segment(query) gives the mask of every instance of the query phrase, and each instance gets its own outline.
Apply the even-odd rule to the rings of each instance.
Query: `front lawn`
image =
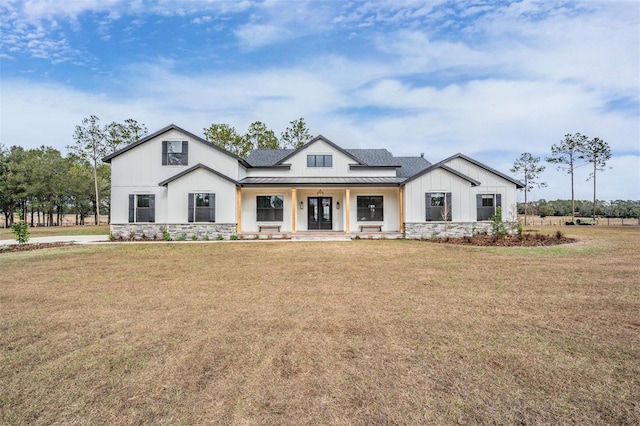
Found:
[[[638,278],[640,228],[573,227],[562,231],[579,242],[552,247],[520,248],[468,247],[412,241],[292,242],[233,242],[197,244],[112,244],[64,247],[0,255],[0,424],[336,424],[340,425],[493,423],[498,424],[640,424],[640,285]]]

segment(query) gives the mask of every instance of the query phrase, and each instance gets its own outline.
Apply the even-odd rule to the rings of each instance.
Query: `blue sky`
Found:
[[[1,79],[0,143],[31,148],[46,145],[65,151],[72,142],[73,128],[89,115],[97,115],[103,124],[133,118],[147,125],[150,133],[172,123],[198,134],[212,123],[229,123],[243,134],[251,122],[260,120],[280,135],[290,121],[303,116],[313,134],[322,134],[344,148],[387,148],[396,156],[424,154],[433,163],[460,151],[506,173],[523,151],[544,158],[566,133],[578,132],[607,141],[612,149],[611,168],[598,175],[598,199],[640,199],[640,1],[597,2],[425,1],[399,0],[363,1],[65,0],[0,0],[0,51]],[[569,178],[548,163],[542,178],[550,186],[533,191],[533,199],[570,198]],[[589,165],[576,169],[576,198],[592,199],[592,182],[586,182]]]

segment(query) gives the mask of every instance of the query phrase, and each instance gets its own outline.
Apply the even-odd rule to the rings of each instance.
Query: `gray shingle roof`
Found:
[[[399,164],[390,152],[385,149],[344,149],[359,160],[363,164],[374,167],[379,166],[399,166]]]
[[[417,174],[429,167],[431,163],[423,157],[395,157],[395,161],[399,163],[401,167],[397,171],[397,177],[408,178]]]
[[[246,159],[249,164],[254,167],[268,167],[274,165],[290,154],[296,150],[294,149],[258,149],[250,152]]]

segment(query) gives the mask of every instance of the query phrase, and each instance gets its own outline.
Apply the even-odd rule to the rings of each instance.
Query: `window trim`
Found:
[[[129,194],[129,206],[128,223],[155,223],[155,194],[149,193],[135,193],[133,194]],[[138,196],[149,196],[149,207],[142,208],[138,207]],[[138,216],[141,209],[147,209],[148,213],[148,220],[146,221],[139,220]]]
[[[195,192],[188,194],[188,222],[193,223],[209,223],[217,221],[215,217],[216,211],[216,200],[215,193],[207,192]],[[197,196],[202,195],[208,196],[209,205],[200,207],[197,206]],[[198,209],[207,212],[208,210],[207,220],[198,220]]]
[[[356,195],[356,222],[384,222],[384,195]],[[361,198],[370,198],[368,199],[376,198],[380,198],[380,206],[376,206],[374,203],[370,203],[367,207],[360,207],[359,202]],[[368,218],[366,214],[360,214],[366,212],[371,212],[372,207],[375,214],[377,214],[376,210],[379,210],[380,218]]]
[[[476,195],[476,221],[490,221],[491,217],[495,215],[498,207],[502,207],[501,202],[502,194],[498,193],[482,193]],[[493,205],[491,214],[485,219],[481,219],[481,211],[489,211],[490,207],[482,205],[483,199],[487,199],[486,196],[491,194],[493,201]]]
[[[162,166],[188,166],[188,141],[182,140],[163,140],[162,143]],[[179,164],[171,163],[169,160],[169,144],[172,143],[178,143],[178,141],[182,143],[180,155],[181,155]]]
[[[284,222],[284,195],[256,195],[256,222],[277,222],[281,223]],[[259,198],[279,198],[281,201],[281,205],[278,209],[278,207],[267,208],[269,207],[260,207]],[[260,211],[273,211],[274,219],[267,219],[261,218]]]
[[[445,191],[434,191],[425,193],[425,222],[452,222],[452,193]],[[444,221],[442,217],[442,211],[437,219],[432,219],[433,213],[436,209],[440,210],[441,206],[432,206],[431,202],[433,194],[444,194],[445,203],[443,207],[447,213],[447,217]]]
[[[333,154],[307,154],[307,168],[333,168]],[[322,158],[322,163],[320,166],[318,163],[318,158]],[[313,157],[313,164],[310,164],[310,161]],[[328,158],[330,164],[328,166],[327,163]]]

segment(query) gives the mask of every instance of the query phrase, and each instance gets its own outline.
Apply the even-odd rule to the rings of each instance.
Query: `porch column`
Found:
[[[404,190],[404,186],[400,186],[399,188],[399,192],[400,214],[400,224],[399,229],[402,234],[406,231],[404,229],[405,225],[405,217],[404,194],[405,196]]]
[[[345,205],[345,233],[350,233],[350,190],[348,187],[345,191],[345,198],[346,196]]]
[[[296,188],[292,188],[291,193],[291,233],[294,234],[296,233],[297,211],[297,192]]]
[[[241,229],[242,229],[241,225],[242,209],[242,195],[241,191],[242,191],[240,186],[236,186],[236,219],[237,227],[236,231],[238,234],[241,233]]]

